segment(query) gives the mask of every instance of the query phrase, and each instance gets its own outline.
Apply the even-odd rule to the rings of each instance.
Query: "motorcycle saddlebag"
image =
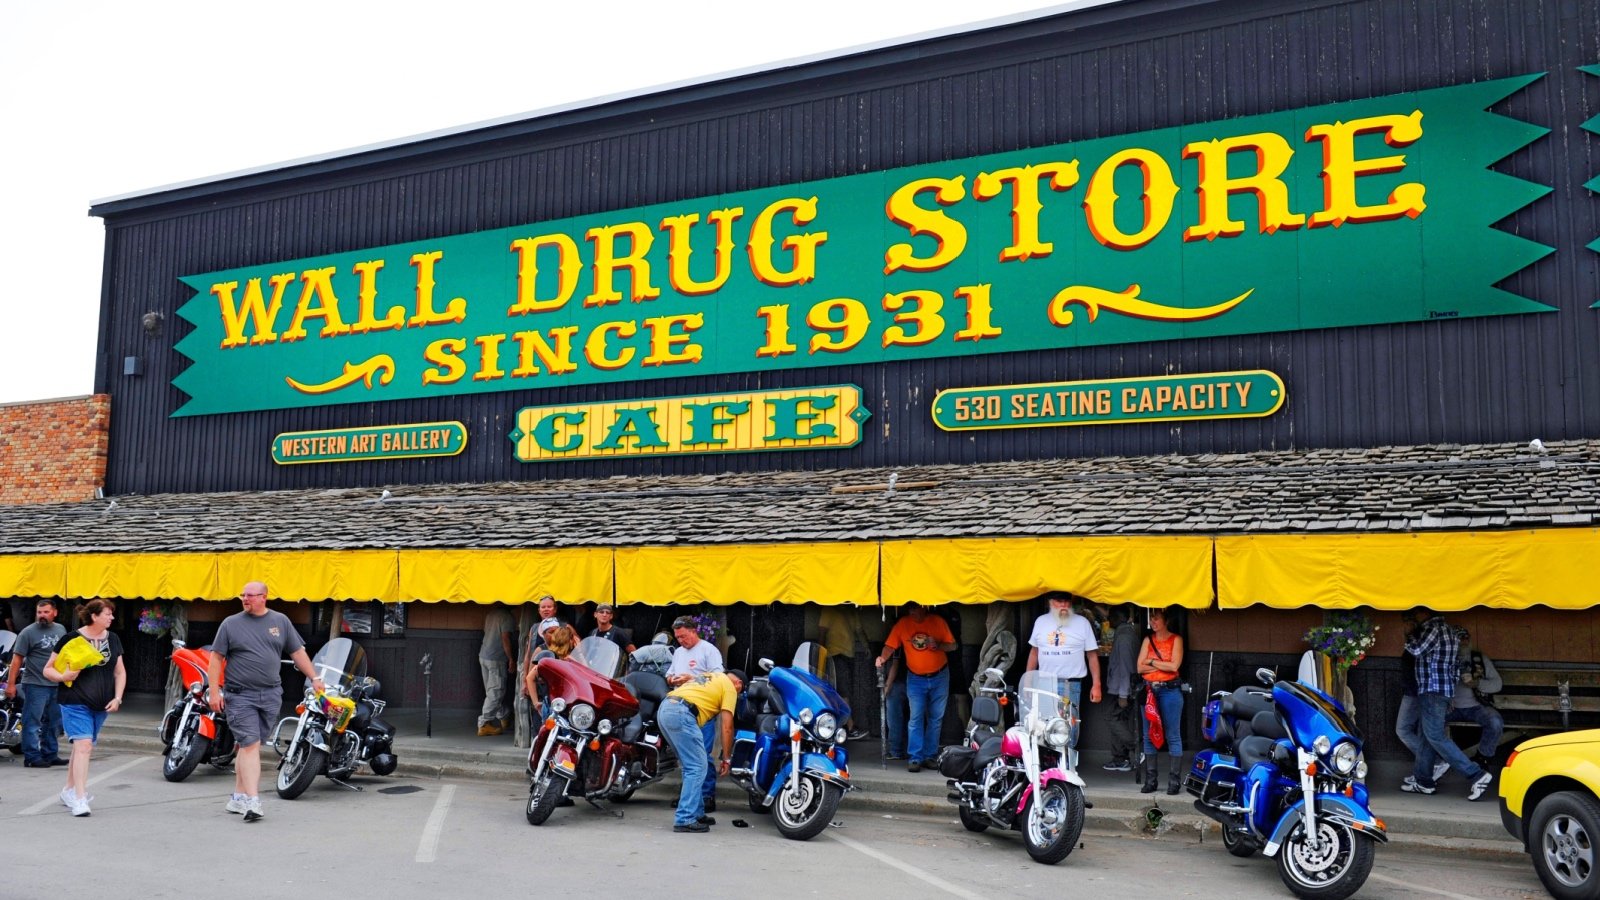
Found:
[[[938,759],[939,770],[945,777],[960,780],[966,780],[970,778],[974,770],[974,761],[977,751],[971,748],[956,746],[948,746],[943,749]]]

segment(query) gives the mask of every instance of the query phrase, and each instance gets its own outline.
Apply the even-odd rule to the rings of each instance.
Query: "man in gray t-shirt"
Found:
[[[280,663],[286,655],[319,693],[326,687],[312,666],[303,642],[287,616],[266,608],[267,586],[255,580],[245,585],[240,596],[244,611],[225,618],[212,645],[213,655],[209,672],[211,709],[224,714],[239,746],[235,763],[236,785],[226,807],[230,813],[242,813],[246,822],[254,822],[263,817],[259,796],[261,743],[268,734],[283,704]],[[222,690],[224,660],[226,664],[226,691]]]
[[[4,691],[7,697],[16,697],[20,675],[23,700],[22,751],[25,767],[48,767],[67,764],[58,757],[58,737],[62,730],[57,684],[44,677],[43,670],[50,657],[65,637],[66,629],[55,622],[57,608],[52,600],[42,599],[36,602],[34,623],[24,627],[14,643]]]

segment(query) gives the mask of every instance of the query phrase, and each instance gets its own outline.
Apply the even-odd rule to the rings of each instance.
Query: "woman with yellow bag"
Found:
[[[114,618],[114,608],[108,600],[95,599],[78,606],[78,619],[82,626],[62,643],[51,656],[43,671],[46,678],[62,685],[59,697],[63,728],[72,746],[66,784],[61,793],[61,802],[76,816],[90,816],[90,798],[87,794],[88,768],[93,747],[108,714],[120,708],[126,684],[123,651],[119,638],[109,630]]]

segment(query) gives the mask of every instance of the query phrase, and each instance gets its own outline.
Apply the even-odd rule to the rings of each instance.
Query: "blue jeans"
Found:
[[[1416,756],[1422,756],[1422,749],[1426,743],[1421,734],[1420,723],[1421,708],[1415,695],[1403,695],[1400,701],[1396,723],[1396,733],[1398,738],[1406,748]]]
[[[1504,730],[1504,721],[1502,715],[1495,708],[1480,704],[1464,708],[1452,708],[1446,718],[1446,722],[1471,722],[1480,726],[1481,732],[1477,750],[1479,756],[1492,759],[1498,751],[1498,746]]]
[[[657,723],[663,735],[671,745],[678,757],[683,780],[674,819],[674,825],[686,825],[696,822],[704,813],[704,800],[703,787],[709,767],[709,756],[705,750],[703,734],[694,712],[683,702],[670,698],[662,702],[658,710]]]
[[[1152,684],[1148,687],[1155,693],[1157,706],[1165,735],[1167,752],[1174,756],[1180,756],[1183,751],[1181,735],[1183,700],[1183,693],[1178,687],[1178,682],[1174,680],[1169,688]],[[1147,757],[1153,755],[1157,749],[1152,743],[1146,730],[1142,748]]]
[[[909,712],[908,697],[904,678],[898,678],[889,689],[885,702],[885,710],[888,752],[890,756],[904,758],[907,750],[907,735]]]
[[[1481,768],[1469,760],[1448,733],[1446,723],[1452,702],[1442,692],[1419,693],[1417,700],[1420,711],[1421,730],[1424,742],[1415,762],[1413,778],[1419,785],[1430,787],[1436,786],[1432,774],[1433,764],[1439,760],[1445,761],[1471,781],[1475,780],[1484,772]]]
[[[949,666],[932,675],[909,674],[906,680],[910,717],[908,728],[909,756],[912,762],[926,762],[938,757],[943,720],[949,693]]]
[[[26,762],[48,761],[57,758],[59,749],[58,736],[63,732],[57,685],[19,684],[23,699],[22,751]]]

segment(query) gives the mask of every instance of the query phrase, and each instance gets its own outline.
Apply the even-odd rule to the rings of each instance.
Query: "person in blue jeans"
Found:
[[[931,615],[920,603],[908,603],[907,612],[890,631],[883,650],[875,662],[878,667],[884,666],[895,651],[903,651],[907,672],[906,687],[910,716],[908,727],[908,771],[918,772],[938,756],[941,730],[949,692],[948,654],[959,647],[948,625],[942,618]]]
[[[730,753],[733,742],[733,721],[739,696],[745,681],[743,672],[709,673],[701,679],[690,681],[670,692],[659,708],[657,722],[664,736],[677,755],[683,780],[674,817],[673,831],[679,833],[705,833],[716,821],[706,813],[703,786],[710,769],[710,760],[703,741],[702,728],[714,724],[721,733],[724,753]],[[717,764],[717,771],[725,775],[731,759],[724,755]]]
[[[1181,736],[1183,700],[1181,669],[1185,650],[1183,638],[1169,628],[1177,619],[1177,608],[1150,610],[1149,617],[1151,632],[1142,644],[1136,667],[1148,690],[1154,694],[1162,726],[1169,762],[1169,780],[1166,792],[1171,796],[1179,793],[1183,776],[1182,759],[1183,749]],[[1147,728],[1143,744],[1145,759],[1141,793],[1153,793],[1157,790],[1159,773],[1158,747],[1152,742]]]
[[[1407,612],[1403,618],[1412,626],[1405,640],[1405,649],[1416,658],[1417,702],[1424,741],[1418,754],[1411,778],[1401,784],[1402,791],[1420,794],[1434,794],[1437,789],[1434,764],[1442,761],[1463,774],[1470,783],[1468,799],[1475,801],[1490,795],[1488,790],[1493,781],[1493,773],[1467,758],[1448,733],[1446,723],[1460,678],[1458,633],[1442,617],[1425,608],[1417,607]]]
[[[22,751],[25,767],[43,768],[67,764],[59,757],[59,736],[63,729],[58,697],[58,685],[45,677],[43,670],[51,655],[65,638],[66,628],[55,621],[59,611],[52,600],[42,599],[36,603],[36,620],[19,634],[13,646],[4,690],[8,697],[15,697],[20,689],[23,701]]]

